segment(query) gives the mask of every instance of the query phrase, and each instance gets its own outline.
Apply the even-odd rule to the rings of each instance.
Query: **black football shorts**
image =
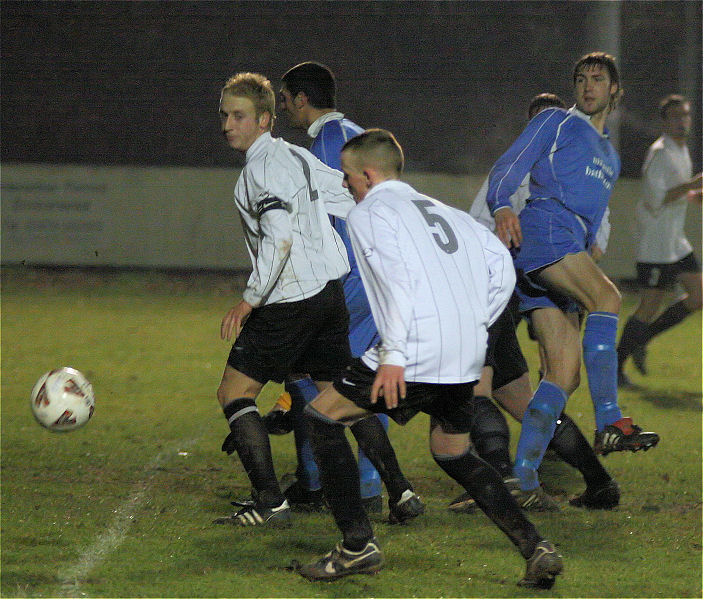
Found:
[[[365,365],[358,357],[332,382],[335,390],[358,406],[371,412],[387,414],[399,425],[405,425],[420,411],[437,418],[442,424],[443,430],[448,433],[467,433],[470,429],[472,418],[471,401],[473,397],[473,388],[476,382],[453,384],[437,384],[417,382],[406,382],[406,398],[400,399],[396,408],[388,409],[381,397],[375,404],[370,401],[371,389],[377,373]]]
[[[314,381],[332,381],[352,361],[348,335],[349,319],[341,282],[336,280],[329,282],[321,292],[309,298],[299,301],[266,305],[254,309],[245,323],[241,332],[233,345],[227,361],[230,366],[261,383],[272,381],[280,383],[291,373],[308,373]]]
[[[663,263],[636,263],[637,277],[638,283],[645,288],[665,289],[666,290],[674,286],[680,273],[696,273],[701,272],[701,267],[697,259],[692,252],[675,263],[661,264]]]
[[[492,390],[500,388],[528,372],[528,366],[519,344],[516,333],[517,324],[516,313],[512,304],[515,294],[512,299],[499,317],[488,329],[488,338],[485,365],[493,368]]]

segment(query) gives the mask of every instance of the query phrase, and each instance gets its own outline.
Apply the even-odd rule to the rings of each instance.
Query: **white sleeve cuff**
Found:
[[[389,365],[399,366],[405,368],[406,364],[405,356],[403,352],[399,350],[384,350],[383,347],[380,351],[380,364]]]
[[[253,307],[258,307],[261,302],[261,297],[257,295],[254,291],[249,288],[244,291],[242,295],[242,299]]]

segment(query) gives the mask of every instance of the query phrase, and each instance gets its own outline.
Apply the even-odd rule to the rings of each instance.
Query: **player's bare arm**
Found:
[[[684,195],[692,191],[701,193],[702,187],[702,173],[699,173],[689,180],[668,190],[664,197],[663,204],[667,204],[675,201],[679,199]]]

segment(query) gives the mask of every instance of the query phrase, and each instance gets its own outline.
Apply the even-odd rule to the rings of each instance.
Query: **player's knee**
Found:
[[[342,425],[337,421],[326,413],[324,404],[319,406],[317,402],[310,402],[303,410],[303,415],[314,425],[320,422],[330,425]]]
[[[579,387],[581,379],[580,374],[580,364],[577,360],[574,364],[564,365],[559,369],[548,369],[544,375],[544,379],[556,385],[563,390],[569,396]]]
[[[264,385],[227,365],[219,386],[217,392],[217,398],[222,408],[234,399],[246,397],[249,398],[256,398]]]
[[[217,399],[221,407],[223,407],[229,403],[231,399],[228,393],[227,387],[223,381],[218,388],[217,393]]]
[[[609,312],[617,314],[620,312],[622,300],[621,294],[617,287],[609,280],[605,279],[596,296],[593,300],[593,307],[587,307],[590,312],[600,311],[601,312]]]
[[[470,450],[470,443],[469,434],[452,434],[446,433],[439,427],[430,438],[430,446],[431,454],[437,459],[438,457],[446,459],[456,458],[465,454]]]
[[[567,394],[565,390],[556,384],[543,380],[540,385],[529,405],[526,413],[526,417],[530,416],[535,426],[541,429],[549,430],[559,418],[564,408],[567,398]]]
[[[695,312],[701,310],[702,306],[702,297],[701,292],[693,294],[691,292],[684,300],[684,304],[689,312]]]
[[[319,412],[312,404],[308,404],[303,411],[304,417],[308,420],[310,438],[315,456],[335,456],[335,460],[341,460],[341,457],[336,455],[340,452],[339,444],[345,441],[344,426],[340,423]]]
[[[227,381],[223,380],[217,390],[217,399],[221,406],[224,407],[232,402],[233,400],[244,397],[251,398],[255,398],[258,394],[252,393],[248,390],[243,393],[240,390],[230,386]]]
[[[473,399],[473,414],[472,426],[470,432],[470,436],[474,445],[481,453],[483,450],[490,451],[495,445],[508,442],[510,434],[507,422],[503,414],[489,398],[482,396],[475,396]]]

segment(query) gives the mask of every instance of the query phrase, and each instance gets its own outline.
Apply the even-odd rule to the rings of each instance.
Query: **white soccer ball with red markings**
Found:
[[[95,401],[92,385],[82,373],[72,367],[62,367],[46,373],[39,378],[32,391],[30,398],[30,404],[35,418],[41,425],[54,432],[68,432],[83,426],[88,422],[94,411]]]

